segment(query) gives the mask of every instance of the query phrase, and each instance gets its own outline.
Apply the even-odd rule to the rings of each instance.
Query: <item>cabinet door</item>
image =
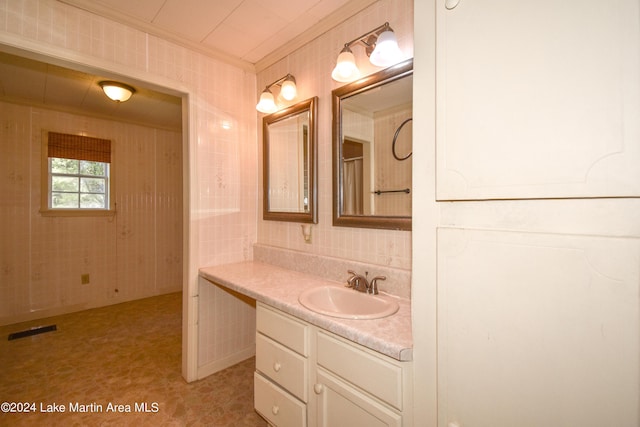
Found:
[[[516,426],[521,427],[571,427],[640,426],[640,239],[484,230],[440,228],[438,234],[438,426],[445,427],[456,421],[461,426],[488,427]]]
[[[317,426],[322,427],[340,427],[344,426],[355,427],[379,427],[392,426],[401,427],[403,418],[396,412],[377,402],[322,368],[318,368],[317,375],[317,384],[313,387],[318,399],[317,412]]]
[[[403,410],[403,369],[396,364],[391,363],[379,355],[373,355],[372,352],[366,351],[357,345],[319,330],[317,336],[317,363],[328,371],[343,379],[353,385],[366,391],[373,396],[399,410]]]
[[[458,0],[437,0],[437,196],[439,200],[552,198],[619,196],[640,196],[640,10],[638,0]]]

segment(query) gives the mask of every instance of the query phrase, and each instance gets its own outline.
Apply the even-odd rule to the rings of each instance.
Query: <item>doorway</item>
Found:
[[[15,200],[14,218],[8,222],[12,229],[13,244],[8,239],[5,244],[28,254],[25,258],[15,255],[13,270],[24,272],[24,281],[16,280],[16,289],[10,290],[13,295],[27,292],[30,309],[47,316],[151,296],[148,291],[158,294],[174,291],[165,273],[170,270],[178,291],[183,291],[183,336],[186,330],[188,308],[192,302],[188,296],[188,268],[189,264],[188,225],[189,140],[188,135],[188,93],[179,89],[127,76],[115,63],[111,71],[96,66],[66,62],[45,52],[38,53],[0,45],[2,59],[11,62],[11,68],[23,85],[33,93],[41,93],[38,84],[30,84],[27,79],[45,73],[44,85],[50,89],[49,97],[34,101],[9,97],[0,100],[5,105],[10,104],[11,116],[5,115],[5,128],[15,127],[18,137],[11,139],[9,150],[19,147],[21,138],[27,137],[26,152],[13,156],[21,159],[24,172],[12,172],[16,195],[25,190],[28,195],[41,185],[31,173],[39,174],[40,163],[34,138],[40,139],[32,120],[24,127],[18,117],[25,112],[43,124],[43,131],[58,127],[71,129],[68,122],[78,121],[89,125],[79,132],[101,133],[109,121],[117,123],[116,159],[133,163],[140,173],[126,172],[121,163],[115,165],[117,179],[116,198],[120,201],[116,215],[101,219],[104,226],[97,229],[95,220],[85,216],[74,218],[39,218],[33,197],[23,197],[24,206]],[[91,111],[92,103],[87,101],[79,110],[70,105],[53,105],[50,97],[71,99],[73,79],[91,79],[100,77],[121,81],[136,88],[136,95],[158,105],[167,102],[175,113],[178,127],[172,126],[166,115],[162,125],[155,126],[142,113],[138,117],[126,103],[111,105],[111,113],[99,109]],[[84,287],[73,285],[64,288],[46,287],[47,280],[56,280],[42,260],[73,253],[77,261],[68,256],[60,258],[60,272],[72,270],[78,263],[84,265],[83,270],[98,271],[88,278],[83,274]],[[161,149],[154,149],[153,155],[144,152],[145,138],[152,134]],[[0,317],[24,321],[34,314],[0,313]],[[186,359],[187,338],[183,337],[183,375],[187,378]],[[62,243],[51,234],[65,233],[69,238]],[[144,289],[144,281],[155,283],[156,289]],[[140,178],[150,171],[155,175],[153,179]],[[52,82],[66,82],[58,88],[52,88]],[[173,172],[167,172],[166,165],[173,165]],[[155,225],[152,230],[147,225],[153,219]],[[167,230],[172,230],[172,238],[167,238]],[[155,163],[142,161],[153,157]],[[132,187],[128,192],[124,187],[130,183]],[[115,276],[104,277],[115,270]],[[178,214],[167,215],[171,209]],[[118,148],[117,142],[127,141]],[[177,148],[171,145],[177,138]],[[87,91],[83,99],[90,99]],[[23,224],[26,231],[18,231]],[[110,253],[105,261],[103,253]],[[52,232],[58,226],[62,231]],[[87,236],[92,239],[86,246]],[[124,280],[132,283],[123,286]]]

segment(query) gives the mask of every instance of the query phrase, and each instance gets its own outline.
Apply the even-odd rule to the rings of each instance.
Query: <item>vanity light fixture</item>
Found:
[[[99,84],[106,95],[108,97],[114,101],[119,102],[124,102],[128,100],[136,90],[132,87],[128,85],[121,83],[113,81],[100,81]]]
[[[275,112],[278,108],[276,105],[275,100],[270,88],[276,85],[280,85],[280,96],[287,101],[292,101],[296,96],[297,92],[295,76],[289,74],[267,85],[261,95],[258,103],[255,108],[260,112],[269,114]]]
[[[387,67],[395,64],[399,62],[403,59],[403,54],[399,48],[395,34],[387,21],[384,24],[345,44],[338,57],[336,65],[332,73],[332,78],[337,81],[342,82],[350,82],[360,77],[360,72],[355,62],[355,58],[351,49],[352,44],[362,43],[365,47],[366,53],[373,65],[381,67]]]

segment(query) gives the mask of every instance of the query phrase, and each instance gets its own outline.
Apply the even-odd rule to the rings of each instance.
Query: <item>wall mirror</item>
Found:
[[[334,90],[332,94],[333,130],[333,225],[339,226],[411,230],[412,178],[412,90],[413,59],[401,63]]]
[[[313,97],[277,112],[263,117],[263,219],[270,220],[312,223],[317,223],[317,97]]]

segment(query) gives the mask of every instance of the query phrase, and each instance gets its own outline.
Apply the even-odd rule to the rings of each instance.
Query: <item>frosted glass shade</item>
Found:
[[[285,100],[289,101],[293,100],[296,96],[297,92],[297,88],[293,76],[285,80],[282,84],[280,94]]]
[[[277,111],[277,107],[272,93],[266,88],[262,93],[259,101],[257,105],[256,104],[256,109],[260,112],[269,114]]]
[[[128,100],[132,95],[135,91],[135,89],[127,85],[116,82],[103,81],[99,83],[106,96],[114,101],[119,102],[124,102]]]
[[[394,32],[391,30],[387,30],[380,34],[376,42],[375,50],[370,54],[370,61],[373,65],[381,67],[387,67],[395,64],[399,62],[404,58],[402,52],[399,48]]]
[[[360,76],[360,72],[356,65],[355,60],[353,53],[350,50],[346,49],[339,54],[337,61],[336,66],[332,72],[332,78],[339,82],[348,82],[352,81],[356,79]]]

